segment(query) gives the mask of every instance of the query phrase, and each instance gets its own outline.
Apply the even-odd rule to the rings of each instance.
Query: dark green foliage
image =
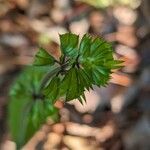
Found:
[[[62,55],[64,55],[68,56],[73,57],[77,56],[78,40],[80,38],[76,35],[71,33],[66,33],[68,34],[64,34],[60,35],[61,49]]]
[[[54,56],[52,56],[46,51],[42,48],[39,48],[39,50],[35,56],[34,65],[37,66],[52,65],[54,65],[55,61],[56,60],[52,57]]]
[[[89,74],[90,75],[92,84],[94,84],[98,86],[105,86],[108,82],[110,78],[111,70],[116,68],[120,68],[120,61],[116,60],[114,60],[113,55],[113,50],[110,44],[105,41],[102,39],[98,38],[92,39],[89,35],[85,35],[82,39],[80,45],[79,50],[81,54],[80,53],[79,61],[87,74]],[[86,44],[87,43],[89,44]]]
[[[60,79],[56,76],[54,76],[48,85],[44,90],[43,92],[45,96],[46,95],[48,97],[51,102],[53,102],[57,100],[58,95],[59,91]]]
[[[38,90],[42,76],[46,73],[47,68],[28,67],[28,68],[23,71],[17,79],[11,88],[10,93],[9,111],[8,113],[9,121],[8,119],[9,126],[11,133],[12,139],[16,142],[18,147],[22,146],[23,145],[27,142],[46,120],[46,117],[54,115],[54,112],[56,115],[56,109],[52,103],[45,97],[40,93],[38,93]]]
[[[93,39],[90,35],[85,34],[81,40],[79,45],[79,36],[71,33],[68,33],[60,35],[61,50],[62,54],[60,60],[56,61],[53,56],[47,53],[48,52],[41,47],[35,56],[34,65],[39,67],[30,67],[23,72],[12,87],[10,91],[9,118],[9,125],[12,137],[19,147],[25,144],[31,137],[40,127],[45,121],[47,116],[50,116],[56,120],[57,109],[53,106],[57,99],[63,97],[65,101],[70,101],[74,99],[78,99],[82,105],[85,100],[84,90],[91,90],[93,85],[102,86],[106,86],[110,78],[113,69],[120,68],[122,61],[114,60],[113,55],[113,50],[111,45],[104,40],[98,37]],[[45,66],[50,65],[47,68],[38,66]]]
[[[111,44],[100,38],[93,38],[89,35],[85,34],[81,40],[80,44],[79,45],[78,39],[79,39],[78,35],[76,35],[71,33],[61,34],[60,37],[61,49],[62,55],[60,59],[60,63],[68,63],[67,68],[63,67],[63,68],[58,74],[57,80],[53,80],[57,78],[54,77],[50,83],[46,88],[45,90],[45,94],[49,95],[49,98],[53,101],[62,96],[64,96],[66,101],[69,101],[75,99],[79,99],[84,96],[84,91],[89,89],[92,88],[92,85],[102,86],[106,86],[110,78],[111,73],[112,69],[116,69],[121,67],[121,61],[115,60],[114,61],[113,54],[113,50]],[[35,57],[36,61],[39,62],[38,57]],[[61,71],[65,72],[62,76]],[[45,64],[47,61],[47,59],[45,59]]]

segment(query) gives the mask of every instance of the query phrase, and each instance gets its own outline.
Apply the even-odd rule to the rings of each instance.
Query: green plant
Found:
[[[78,99],[82,105],[86,99],[83,91],[92,89],[92,85],[96,85],[100,87],[107,85],[111,75],[112,69],[120,68],[121,61],[114,60],[113,55],[113,51],[111,45],[104,40],[100,38],[93,38],[86,34],[82,37],[80,44],[78,45],[79,41],[79,37],[76,35],[71,33],[68,33],[60,35],[61,51],[61,56],[59,60],[57,60],[44,49],[39,47],[39,50],[35,56],[34,62],[32,66],[27,67],[14,83],[11,88],[10,93],[9,116],[9,125],[12,138],[16,143],[18,148],[24,145],[33,135],[40,127],[45,121],[48,116],[51,116],[56,122],[58,119],[58,110],[53,106],[57,99],[62,98],[67,102],[74,99]]]

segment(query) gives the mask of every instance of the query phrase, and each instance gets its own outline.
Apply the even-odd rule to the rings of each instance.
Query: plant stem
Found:
[[[60,65],[62,63],[60,62],[59,61],[55,59],[55,62]]]

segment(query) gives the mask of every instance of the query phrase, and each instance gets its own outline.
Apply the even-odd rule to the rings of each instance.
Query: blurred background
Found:
[[[83,34],[88,33],[94,36],[99,36],[104,38],[113,44],[115,55],[114,57],[124,60],[124,67],[112,74],[112,78],[109,84],[106,88],[100,88],[94,87],[94,91],[86,92],[87,104],[82,105],[77,101],[63,105],[62,107],[62,103],[56,103],[60,110],[60,123],[52,125],[47,122],[24,147],[24,150],[149,150],[150,148],[150,61],[150,0],[0,0],[0,144],[0,150],[15,150],[15,144],[11,141],[7,126],[7,106],[9,102],[8,95],[8,91],[11,84],[14,79],[25,66],[32,63],[35,54],[40,46],[45,48],[56,57],[60,57],[59,46],[59,33],[64,33],[69,31],[78,34],[82,37]]]

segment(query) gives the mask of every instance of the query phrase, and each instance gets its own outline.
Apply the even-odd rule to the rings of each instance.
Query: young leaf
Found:
[[[83,68],[83,69],[91,78],[90,82],[92,83],[90,84],[94,84],[98,86],[104,86],[108,83],[112,69],[119,68],[121,67],[121,61],[115,60],[114,61],[113,54],[113,50],[111,44],[102,39],[97,37],[98,38],[93,39],[89,36],[87,34],[85,35],[84,35],[81,41],[79,49],[79,59],[78,59],[80,64]]]
[[[35,56],[34,63],[32,63],[36,66],[53,65],[54,65],[55,61],[54,57],[51,56],[45,49],[41,48],[39,48],[39,50]]]
[[[86,53],[87,52],[89,52],[91,44],[92,38],[93,37],[91,37],[87,34],[86,34],[82,37],[79,48],[79,53],[82,55]]]
[[[62,55],[65,55],[69,57],[73,57],[77,56],[78,52],[77,49],[78,45],[78,41],[79,37],[77,35],[70,33],[64,33],[66,34],[61,34],[60,36],[60,40]]]

